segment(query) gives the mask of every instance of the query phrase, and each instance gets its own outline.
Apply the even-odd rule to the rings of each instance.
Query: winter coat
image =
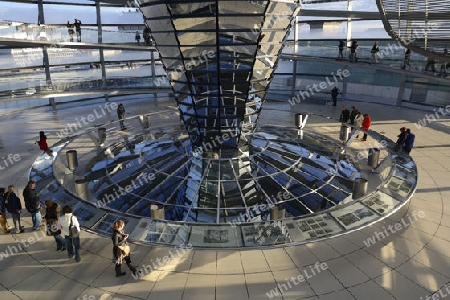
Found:
[[[407,149],[412,149],[414,144],[415,139],[415,135],[411,133],[409,133],[406,137],[404,143],[404,148]]]
[[[31,189],[27,186],[24,190],[23,192],[23,196],[25,204],[25,206],[28,212],[33,213],[37,212],[40,208],[40,201],[38,195],[35,191]]]
[[[368,131],[371,125],[371,120],[370,116],[368,116],[364,118],[361,125],[362,130],[366,132]]]
[[[12,193],[6,193],[4,196],[6,201],[7,198],[8,204],[7,202],[6,208],[9,213],[13,213],[20,214],[22,209],[21,201],[20,200],[14,192]]]
[[[363,120],[364,117],[361,115],[357,116],[356,116],[354,120],[354,126],[358,128],[359,127],[361,127]]]

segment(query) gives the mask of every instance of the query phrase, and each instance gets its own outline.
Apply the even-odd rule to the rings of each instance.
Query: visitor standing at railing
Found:
[[[71,21],[67,21],[68,35],[69,33],[70,42],[73,42],[74,30],[74,25],[69,22]]]
[[[151,32],[149,27],[145,27],[145,29],[143,31],[143,35],[144,41],[146,45],[150,45]]]
[[[376,65],[377,61],[377,57],[376,56],[379,51],[379,48],[377,42],[375,42],[371,50],[371,55],[370,64],[375,63]]]
[[[350,62],[355,63],[357,63],[358,60],[356,55],[357,53],[357,49],[359,45],[358,46],[357,40],[353,40],[351,45],[350,48],[351,53],[350,54]]]
[[[424,72],[427,72],[430,68],[433,73],[433,75],[436,71],[435,66],[435,62],[436,64],[435,58],[431,57],[428,57]]]
[[[141,37],[139,31],[136,31],[135,34],[135,39],[137,44],[139,45],[140,43]]]
[[[440,71],[438,75],[438,76],[447,77],[447,73],[448,61],[443,60],[441,63]],[[443,55],[446,58],[448,58],[448,51],[445,47]]]
[[[402,68],[402,69],[406,69],[406,65],[408,65],[411,69],[410,63],[411,51],[410,49],[406,49],[404,56],[404,64]]]
[[[77,40],[79,42],[81,42],[81,24],[82,24],[80,20],[79,19],[75,19],[74,25],[76,30]]]
[[[338,45],[339,50],[338,57],[337,56],[336,60],[343,59],[344,59],[343,53],[344,45],[345,45],[343,40],[339,40],[339,47]]]

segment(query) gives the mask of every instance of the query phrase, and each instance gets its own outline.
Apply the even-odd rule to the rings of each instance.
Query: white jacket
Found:
[[[68,236],[69,236],[69,232],[70,220],[72,217],[72,225],[76,227],[77,227],[78,231],[80,231],[80,226],[78,221],[76,217],[72,213],[69,213],[65,214],[58,219],[58,228],[62,229],[61,230],[61,234],[63,237]]]
[[[354,122],[354,126],[357,128],[361,127],[362,123],[364,119],[363,115],[362,114],[360,115],[355,117]]]

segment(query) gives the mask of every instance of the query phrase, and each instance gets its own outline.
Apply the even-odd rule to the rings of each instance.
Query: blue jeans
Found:
[[[64,238],[60,237],[62,236],[58,234],[59,235],[55,235],[54,238],[56,242],[57,246],[57,250],[58,249],[64,248],[66,243]]]
[[[65,236],[66,247],[67,249],[68,254],[68,258],[72,258],[74,255],[74,251],[75,253],[75,258],[78,263],[81,260],[79,251],[80,247],[80,239],[79,237],[75,238],[70,238],[69,236]]]
[[[34,230],[38,230],[40,227],[41,217],[42,219],[41,214],[39,210],[31,214],[33,226],[32,229]]]

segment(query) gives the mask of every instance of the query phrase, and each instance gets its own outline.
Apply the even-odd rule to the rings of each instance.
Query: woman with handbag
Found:
[[[124,233],[123,229],[126,223],[122,220],[119,220],[115,222],[114,221],[112,238],[113,244],[113,252],[115,263],[115,269],[116,277],[122,276],[127,273],[121,271],[122,262],[125,260],[128,267],[133,274],[136,275],[137,271],[135,267],[131,263],[130,252],[130,248],[127,242],[129,235]]]
[[[47,236],[53,236],[56,242],[57,247],[56,250],[57,251],[61,250],[62,251],[66,250],[65,244],[65,240],[61,236],[61,230],[57,228],[57,223],[60,216],[60,206],[56,203],[51,200],[45,200],[45,208],[46,210],[45,217],[47,228]]]
[[[72,215],[72,208],[67,205],[63,207],[62,212],[63,216],[58,219],[58,229],[61,229],[61,233],[65,238],[65,242],[68,254],[69,259],[75,255],[75,259],[78,263],[81,260],[80,255],[80,237],[79,239],[80,226],[76,216]]]

